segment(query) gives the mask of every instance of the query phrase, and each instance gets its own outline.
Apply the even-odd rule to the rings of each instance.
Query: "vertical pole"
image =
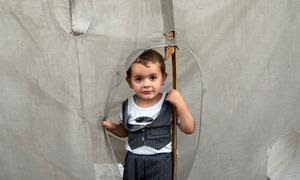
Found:
[[[172,180],[176,180],[177,178],[177,140],[177,110],[175,106],[172,106]],[[176,48],[174,45],[174,52],[172,55],[172,75],[173,89],[177,89],[176,64]],[[172,38],[175,38],[175,33],[176,32],[172,31]]]

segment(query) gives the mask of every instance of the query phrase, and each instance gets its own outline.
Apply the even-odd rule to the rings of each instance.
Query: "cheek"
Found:
[[[133,87],[134,89],[138,89],[142,87],[141,83],[133,83]]]
[[[160,89],[163,84],[163,82],[159,82],[155,85],[156,89]]]

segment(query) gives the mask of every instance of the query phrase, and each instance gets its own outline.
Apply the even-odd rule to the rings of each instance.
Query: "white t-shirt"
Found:
[[[143,116],[150,117],[154,120],[159,114],[166,95],[166,93],[164,92],[159,102],[152,106],[151,107],[143,108],[139,106],[135,103],[133,95],[132,97],[128,98],[128,117],[130,117],[129,121],[128,119],[128,124],[137,125],[146,125],[152,122],[142,122],[140,123],[135,121],[136,118]],[[127,150],[135,154],[146,155],[150,155],[160,153],[170,153],[172,150],[171,146],[171,142],[162,148],[158,150],[148,146],[142,146],[132,150],[129,145],[127,140],[125,146],[126,150]]]

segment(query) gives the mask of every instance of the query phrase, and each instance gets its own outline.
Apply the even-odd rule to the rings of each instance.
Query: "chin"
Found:
[[[155,98],[156,97],[143,96],[142,98],[145,100],[154,100]]]
[[[148,101],[152,100],[154,100],[160,95],[158,94],[149,94],[147,95],[141,94],[140,97],[145,100],[150,100]]]
[[[140,96],[145,100],[153,100],[157,97],[156,96],[150,95],[142,95],[144,96]]]

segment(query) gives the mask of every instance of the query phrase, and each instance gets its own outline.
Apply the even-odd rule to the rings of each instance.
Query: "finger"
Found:
[[[169,92],[166,97],[167,100],[169,100],[171,96],[171,94]]]
[[[167,98],[166,96],[166,100],[169,102],[173,102],[173,97],[172,96],[168,96]]]
[[[176,89],[172,89],[172,93],[177,93],[178,91]]]
[[[167,101],[170,101],[170,95],[167,95],[166,98]]]
[[[172,88],[170,91],[169,89],[168,95],[172,94],[174,92]]]

